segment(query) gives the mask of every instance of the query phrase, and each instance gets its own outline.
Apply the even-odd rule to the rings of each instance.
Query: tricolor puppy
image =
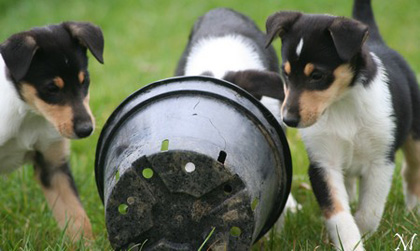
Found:
[[[281,102],[279,100],[284,100],[284,94],[282,88],[282,80],[279,72],[278,59],[275,51],[272,45],[265,49],[265,41],[266,37],[264,33],[260,31],[254,22],[246,16],[230,9],[220,8],[210,11],[196,21],[193,27],[186,47],[180,60],[175,74],[179,76],[186,75],[207,75],[226,80],[235,84],[249,91],[257,98],[262,99],[262,103],[279,119]],[[294,200],[293,196],[289,195],[286,207],[294,211],[298,210],[301,206]]]
[[[61,228],[67,227],[67,234],[74,240],[78,240],[82,235],[86,238],[92,238],[91,226],[88,218],[81,204],[69,166],[69,139],[83,138],[92,134],[94,127],[94,120],[89,105],[89,74],[87,69],[88,63],[86,52],[88,48],[97,60],[103,64],[103,54],[104,40],[100,28],[89,23],[73,22],[67,22],[60,24],[36,28],[13,35],[0,45],[0,172],[9,172],[29,162],[34,164],[35,175],[41,186],[48,202],[58,223]]]
[[[281,87],[282,82],[279,72],[278,59],[274,50],[271,45],[267,50],[265,47],[265,36],[258,28],[252,20],[242,14],[230,9],[218,8],[210,11],[196,21],[193,27],[186,47],[179,62],[175,73],[177,76],[188,75],[206,75],[226,80],[242,87],[252,92],[256,97],[261,98],[258,92],[263,90],[257,89],[252,91],[249,87],[255,86],[250,82],[257,82],[263,88],[272,86],[276,91],[267,95],[281,100],[284,98],[283,91],[275,87]]]
[[[394,168],[395,153],[398,148],[402,147],[405,157],[404,171],[406,200],[409,210],[420,204],[420,91],[414,74],[407,63],[398,53],[387,47],[380,35],[373,16],[370,0],[355,0],[353,15],[358,21],[348,18],[325,15],[304,14],[299,12],[278,12],[269,17],[266,24],[269,44],[279,35],[282,42],[282,69],[286,80],[284,84],[285,99],[282,108],[283,121],[289,126],[299,128],[310,158],[309,173],[314,193],[323,212],[329,234],[336,246],[340,248],[342,243],[345,250],[363,250],[363,244],[359,242],[363,234],[375,232],[380,222],[391,183]],[[355,197],[355,179],[360,179],[358,210],[353,217],[350,211],[349,201]]]

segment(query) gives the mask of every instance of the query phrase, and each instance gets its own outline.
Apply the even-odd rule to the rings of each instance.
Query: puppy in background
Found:
[[[218,8],[210,11],[196,21],[190,34],[188,43],[179,62],[175,73],[177,76],[192,75],[205,75],[226,80],[239,86],[252,93],[256,98],[261,99],[262,103],[274,114],[282,125],[279,113],[281,102],[284,98],[284,94],[282,88],[282,80],[279,74],[278,58],[272,45],[265,49],[265,34],[261,32],[253,21],[242,14],[230,9]],[[291,194],[287,201],[286,208],[294,212],[302,207],[295,200]],[[281,223],[276,227],[280,231]]]
[[[88,49],[99,62],[103,63],[104,38],[101,29],[93,24],[80,22],[65,22],[58,25],[40,27],[13,35],[0,45],[0,173],[10,172],[29,162],[34,164],[36,178],[39,182],[55,218],[62,229],[66,226],[66,233],[75,242],[83,236],[87,239],[92,239],[92,232],[90,222],[83,208],[70,170],[69,161],[70,146],[69,139],[75,139],[84,138],[92,134],[94,127],[94,120],[89,105],[89,87],[90,79],[88,71],[88,61],[86,53]]]
[[[283,120],[286,125],[299,128],[310,159],[309,175],[316,198],[322,210],[329,234],[337,248],[347,250],[363,250],[362,235],[375,232],[380,222],[391,185],[395,162],[395,151],[402,146],[405,158],[403,170],[404,184],[407,208],[411,210],[420,205],[420,91],[415,75],[405,60],[396,52],[388,47],[383,40],[375,21],[370,0],[354,0],[353,19],[325,15],[305,14],[291,11],[277,12],[267,19],[268,46],[278,35],[282,41],[282,54],[285,97],[282,109]],[[358,208],[353,218],[350,209],[350,200],[356,197],[355,179],[360,179]],[[276,91],[260,87],[269,93]],[[266,92],[256,91],[262,96]]]

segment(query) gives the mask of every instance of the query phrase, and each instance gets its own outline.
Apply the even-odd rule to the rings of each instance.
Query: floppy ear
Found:
[[[263,96],[271,97],[282,101],[284,100],[283,81],[281,77],[278,73],[268,71],[248,70],[242,71],[231,71],[226,74],[223,79],[237,85],[251,93],[255,98],[259,99]]]
[[[336,18],[328,29],[330,33],[334,43],[337,51],[340,57],[344,61],[350,61],[361,49],[368,36],[368,27],[364,24],[358,21],[342,17]]]
[[[301,12],[285,11],[281,11],[283,12],[278,12],[269,16],[266,22],[266,30],[267,36],[266,47],[268,47],[276,37],[277,35],[281,37],[287,32],[289,31],[292,26],[302,14]]]
[[[87,22],[64,22],[63,25],[69,32],[72,36],[78,40],[81,44],[90,50],[92,54],[99,62],[103,64],[104,62],[103,58],[104,42],[103,34],[100,28],[97,26]]]
[[[31,63],[33,57],[35,53],[38,48],[37,44],[34,38],[30,35],[26,33],[20,33],[12,36],[1,45],[1,54],[8,69],[11,75],[15,81],[19,82],[26,74],[28,70]]]

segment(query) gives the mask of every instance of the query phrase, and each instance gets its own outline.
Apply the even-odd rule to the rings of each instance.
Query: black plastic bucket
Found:
[[[139,90],[126,99],[113,113],[102,130],[97,147],[95,169],[97,188],[105,206],[106,225],[111,245],[117,249],[125,249],[143,243],[143,250],[197,250],[204,243],[203,249],[225,247],[230,250],[246,250],[272,227],[283,210],[290,190],[292,173],[291,158],[287,142],[281,127],[269,111],[248,93],[234,85],[222,80],[201,76],[171,78],[156,82]]]

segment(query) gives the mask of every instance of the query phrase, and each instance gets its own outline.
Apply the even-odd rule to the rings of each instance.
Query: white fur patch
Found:
[[[253,42],[247,38],[237,35],[229,35],[222,37],[214,37],[202,39],[193,46],[187,60],[187,63],[185,69],[185,75],[199,75],[207,71],[211,72],[217,78],[222,78],[228,71],[255,70],[264,70],[263,64],[258,54],[252,44]]]
[[[0,173],[9,172],[23,165],[32,152],[36,149],[43,150],[52,142],[61,139],[61,137],[51,124],[42,117],[32,112],[27,104],[20,99],[14,85],[6,77],[6,67],[3,59],[0,55],[0,144]]]
[[[303,38],[301,38],[296,48],[296,53],[298,57],[299,57],[302,51],[303,45],[304,43]]]

